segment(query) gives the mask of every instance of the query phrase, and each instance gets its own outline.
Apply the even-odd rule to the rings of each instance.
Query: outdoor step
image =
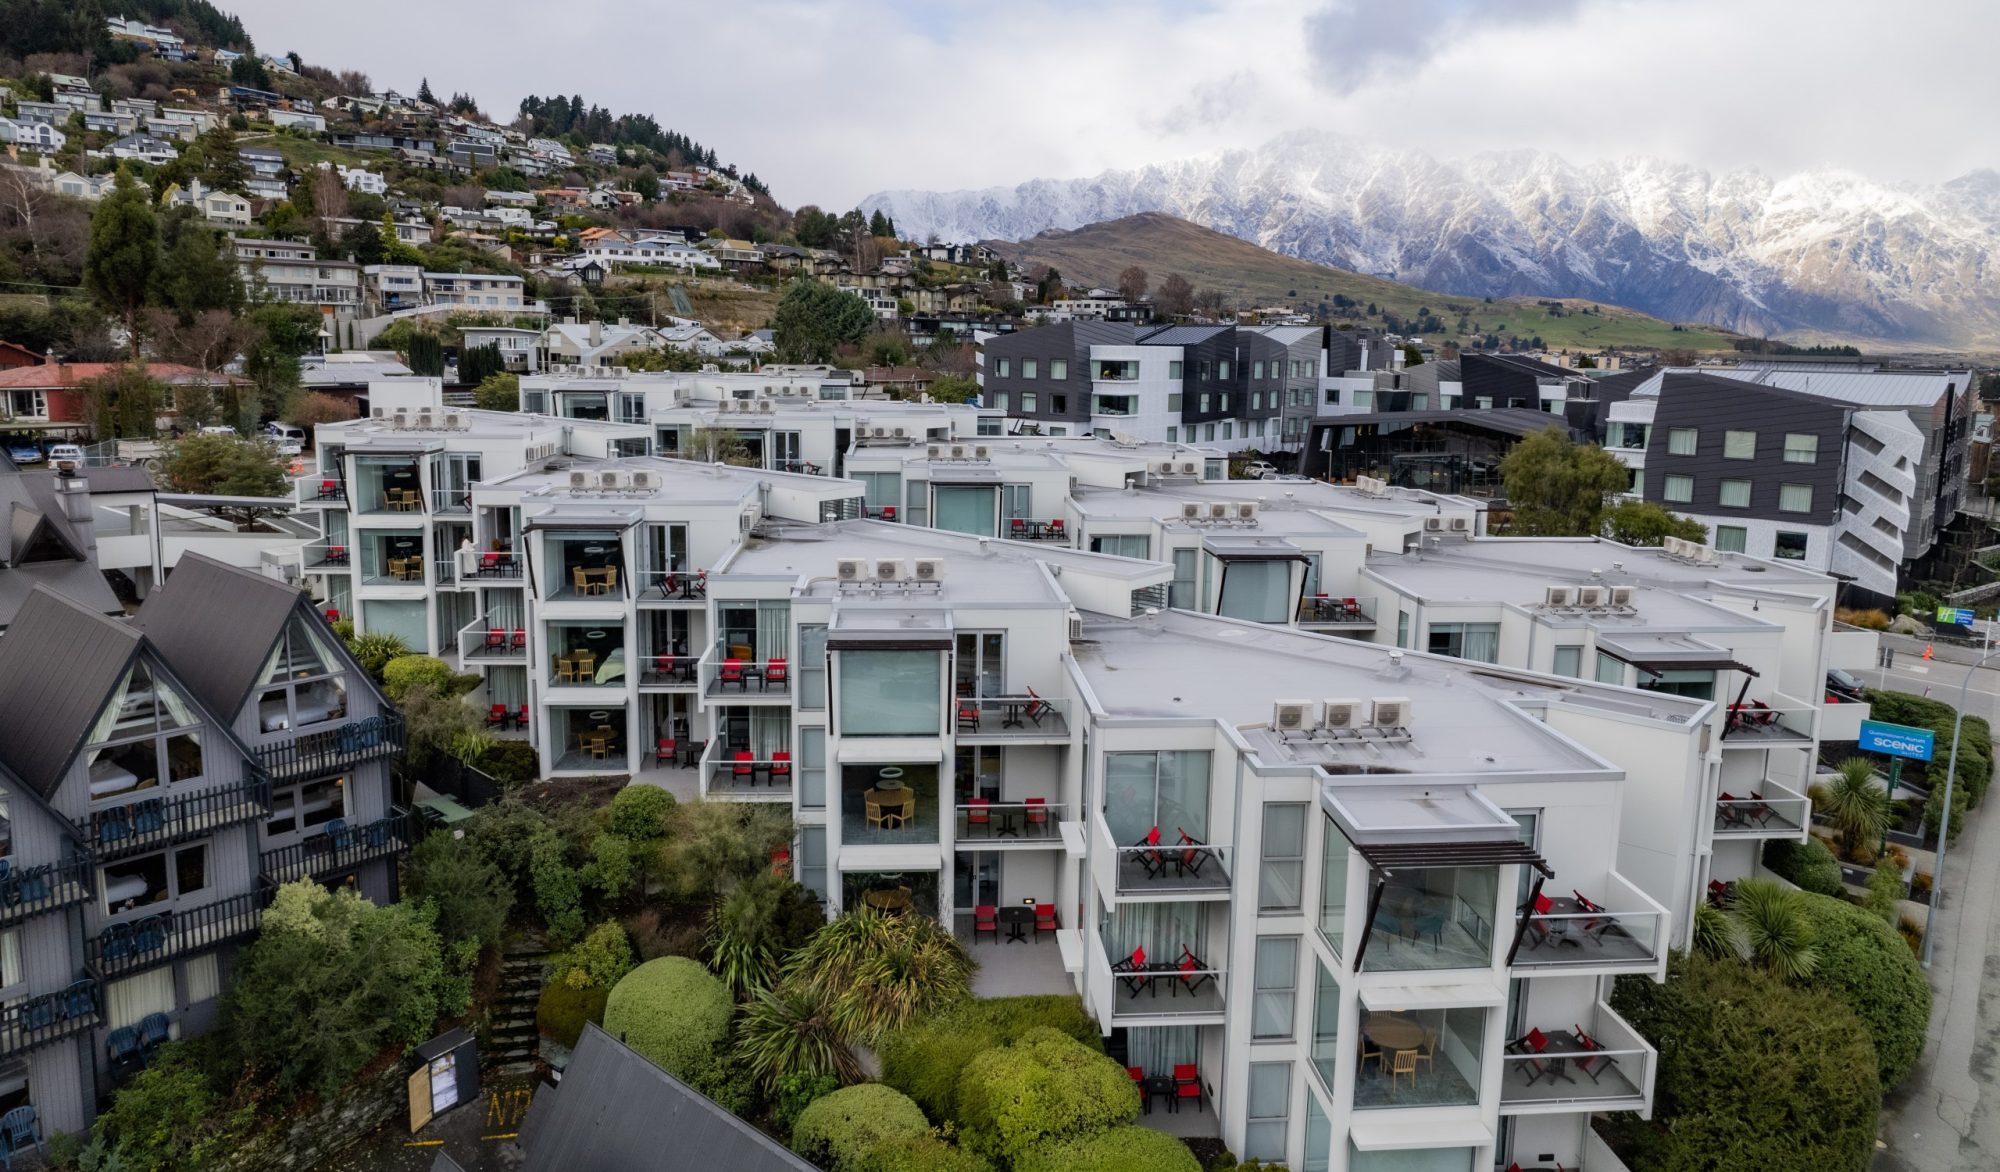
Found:
[[[497,1056],[504,1061],[531,1059],[534,1055],[534,1050],[530,1048],[515,1047],[503,1051]]]

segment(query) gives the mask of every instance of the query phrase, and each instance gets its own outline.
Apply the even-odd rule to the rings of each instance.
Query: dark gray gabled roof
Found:
[[[1144,334],[1139,340],[1140,344],[1173,346],[1197,344],[1211,340],[1220,334],[1233,332],[1235,327],[1226,325],[1177,324],[1160,327]]]
[[[187,553],[142,606],[133,621],[205,707],[232,720],[241,710],[269,661],[276,642],[294,613],[306,614],[308,622],[324,626],[324,617],[306,603],[307,595],[298,587],[194,553]],[[328,628],[321,631],[333,653],[346,656],[343,643]],[[350,662],[350,681],[366,677],[357,664]]]
[[[40,585],[24,601],[0,644],[0,760],[44,800],[53,794],[93,722],[108,701],[143,642],[139,631]]]
[[[520,1128],[518,1142],[525,1154],[524,1172],[753,1172],[816,1172],[814,1166],[593,1025],[588,1024],[559,1085],[537,1094]]]

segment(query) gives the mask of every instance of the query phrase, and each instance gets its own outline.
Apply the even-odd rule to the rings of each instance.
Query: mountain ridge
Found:
[[[1934,346],[2000,348],[2000,292],[1988,292],[1988,276],[2000,271],[2000,174],[1982,169],[1939,184],[1898,186],[1827,168],[1773,179],[1756,170],[1720,172],[1643,156],[1577,165],[1547,151],[1494,151],[1446,162],[1419,151],[1366,146],[1331,132],[1301,130],[1248,149],[1065,180],[1035,179],[1016,185],[956,192],[884,191],[863,199],[864,210],[883,210],[914,238],[1026,240],[1049,228],[1075,228],[1144,211],[1166,212],[1293,257],[1462,296],[1579,298],[1622,305],[1659,317],[1799,340],[1850,339]]]

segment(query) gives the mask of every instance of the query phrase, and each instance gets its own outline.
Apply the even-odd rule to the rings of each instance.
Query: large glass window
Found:
[[[1554,647],[1552,670],[1554,674],[1575,678],[1581,676],[1581,658],[1583,649],[1579,644]]]
[[[1263,623],[1284,623],[1291,617],[1293,606],[1291,594],[1291,562],[1287,560],[1250,560],[1231,559],[1223,562],[1222,580],[1217,612],[1221,616]]]
[[[1249,1069],[1244,1155],[1246,1159],[1281,1161],[1285,1158],[1288,1136],[1291,1062],[1286,1062],[1250,1063]]]
[[[900,504],[902,491],[901,474],[897,472],[872,472],[858,471],[849,473],[851,478],[860,482],[864,488],[863,505],[872,516],[885,507],[894,507]]]
[[[1352,1102],[1357,1110],[1365,1109],[1472,1105],[1478,1102],[1488,1009],[1481,1007],[1462,1007],[1446,1009],[1363,1010],[1360,1018],[1361,1056]]]
[[[826,779],[825,730],[815,727],[801,727],[799,731],[799,748],[800,800],[803,808],[822,808],[825,804]]]
[[[1467,1148],[1442,1148],[1372,1151],[1365,1152],[1351,1147],[1349,1172],[1472,1172],[1474,1150]]]
[[[1090,537],[1090,552],[1143,559],[1148,557],[1149,539],[1145,534],[1132,534],[1130,535],[1100,535]]]
[[[1307,803],[1269,803],[1264,806],[1263,829],[1258,908],[1263,912],[1293,912],[1300,909],[1303,883],[1306,821],[1309,807]]]
[[[799,632],[799,652],[795,668],[799,681],[799,707],[804,710],[819,711],[826,708],[827,676],[826,644],[827,630],[824,624],[800,625]]]
[[[259,697],[260,728],[266,732],[304,727],[343,717],[346,712],[343,661],[303,616],[295,615],[279,638],[264,672],[265,686]]]
[[[627,657],[622,623],[548,622],[545,641],[549,657],[549,682],[555,686],[621,686],[627,678]]]
[[[1625,684],[1626,670],[1624,662],[1600,651],[1597,656],[1594,675],[1596,682],[1614,685],[1621,685]]]
[[[1808,534],[1801,532],[1781,531],[1775,534],[1773,556],[1778,559],[1791,560],[1805,560],[1808,549]]]
[[[1698,441],[1698,428],[1669,428],[1669,454],[1691,456],[1696,454]]]
[[[1749,508],[1751,504],[1751,481],[1744,479],[1724,479],[1719,482],[1718,504],[1723,507],[1736,508]]]
[[[961,632],[955,637],[956,649],[954,664],[954,691],[957,696],[997,697],[1005,695],[1005,632]]]
[[[828,896],[827,876],[828,872],[828,857],[826,828],[818,826],[807,826],[800,829],[800,842],[801,856],[799,870],[799,882],[824,903]]]
[[[1303,1172],[1329,1172],[1332,1140],[1330,1120],[1321,1106],[1317,1095],[1309,1090],[1306,1096],[1307,1102]]]
[[[0,859],[8,858],[12,853],[11,821],[10,814],[10,796],[4,788],[0,788]]]
[[[934,489],[933,526],[939,529],[987,537],[996,536],[996,489],[991,486],[938,485]]]
[[[1253,1038],[1263,1040],[1290,1039],[1294,1036],[1299,937],[1259,936],[1256,942],[1252,1031]]]
[[[1756,435],[1755,431],[1739,430],[1726,430],[1724,434],[1724,447],[1723,454],[1725,459],[1750,460],[1755,459],[1756,449]]]
[[[1426,649],[1431,653],[1451,656],[1486,663],[1497,663],[1500,626],[1496,623],[1433,623],[1428,628]]]
[[[1174,569],[1174,576],[1169,588],[1169,606],[1182,609],[1199,609],[1197,593],[1196,570],[1198,550],[1192,548],[1172,550],[1172,562]]]
[[[1657,672],[1640,671],[1637,685],[1640,689],[1668,693],[1706,700],[1714,697],[1715,672],[1711,670],[1666,670]]]
[[[1337,956],[1346,957],[1345,934],[1349,858],[1352,848],[1346,837],[1329,818],[1322,818],[1324,838],[1322,856],[1322,884],[1319,925],[1323,936]]]
[[[1713,529],[1712,544],[1717,551],[1742,553],[1746,550],[1747,529],[1741,526],[1718,525]]]
[[[94,803],[111,803],[162,785],[197,780],[204,771],[199,723],[191,704],[174,686],[159,678],[143,659],[129,669],[121,685],[86,738],[90,796]]]
[[[1135,844],[1146,838],[1154,827],[1160,828],[1166,841],[1177,841],[1176,830],[1206,842],[1209,799],[1210,754],[1205,751],[1106,753],[1105,757],[1104,814],[1114,840],[1123,845]]]
[[[547,598],[567,600],[593,598],[614,599],[624,597],[628,584],[624,582],[620,536],[616,531],[565,531],[546,531],[543,544]]]
[[[1813,506],[1813,487],[1807,484],[1784,484],[1780,486],[1779,509],[1784,512],[1803,513],[1811,513]]]
[[[1783,460],[1788,463],[1801,463],[1810,464],[1816,462],[1819,437],[1815,434],[1788,433],[1785,437]]]
[[[942,655],[933,649],[912,651],[882,650],[847,650],[839,653],[840,686],[840,731],[843,736],[888,735],[940,735],[943,674]]]
[[[425,603],[421,600],[398,600],[369,599],[361,601],[361,611],[366,632],[394,635],[400,639],[415,653],[428,653],[431,645]]]
[[[1333,975],[1324,965],[1316,964],[1317,984],[1315,989],[1310,1059],[1324,1086],[1330,1089],[1336,1084],[1337,1070],[1343,1058],[1338,1035],[1340,1011],[1340,988]]]
[[[1483,967],[1491,965],[1498,900],[1498,868],[1491,865],[1406,869],[1373,876],[1382,887],[1362,965],[1363,972],[1404,971]]]

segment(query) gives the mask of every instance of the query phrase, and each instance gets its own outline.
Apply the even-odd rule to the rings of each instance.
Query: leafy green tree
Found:
[[[136,360],[140,344],[138,318],[151,293],[159,263],[159,226],[145,189],[133,181],[129,172],[121,169],[110,193],[100,201],[92,217],[90,235],[83,269],[84,285],[106,312],[122,321],[127,331],[130,352]]]
[[[665,834],[667,818],[677,806],[677,799],[669,790],[653,785],[633,784],[622,788],[613,798],[610,815],[610,830],[634,842],[651,842]]]
[[[1027,1152],[1012,1164],[1013,1172],[1200,1172],[1202,1166],[1185,1142],[1168,1133],[1130,1123],[1081,1138],[1053,1142]]]
[[[666,371],[691,372],[700,370],[707,360],[701,354],[689,348],[668,345],[655,348],[632,351],[619,358],[619,364],[631,371]]]
[[[1698,542],[1707,542],[1708,528],[1691,518],[1674,514],[1656,502],[1624,500],[1611,507],[1605,514],[1606,535],[1615,541],[1632,546],[1655,547],[1662,545],[1667,536]]]
[[[658,874],[665,893],[669,899],[707,899],[770,866],[770,856],[773,849],[790,846],[793,834],[789,813],[768,803],[680,802],[671,810],[667,833],[653,846],[658,855]]]
[[[514,901],[514,892],[502,872],[464,839],[441,833],[428,835],[413,846],[402,866],[402,892],[411,901],[429,900],[435,908],[435,927],[442,941],[449,945],[471,940],[485,947],[498,946]]]
[[[289,485],[269,443],[249,440],[238,436],[197,433],[175,442],[161,469],[164,481],[176,492],[222,496],[283,498],[289,494]],[[242,510],[246,522],[263,510]]]
[[[640,168],[632,182],[631,189],[646,202],[650,203],[656,201],[661,193],[658,175],[651,166]]]
[[[560,837],[552,834],[533,840],[530,864],[536,908],[552,937],[563,944],[574,940],[582,934],[584,923],[582,881],[577,869],[570,864],[566,845]]]
[[[616,920],[606,920],[593,929],[573,947],[560,954],[553,966],[552,979],[573,988],[613,988],[635,966],[629,935]]]
[[[825,922],[817,904],[803,886],[766,870],[740,884],[712,907],[706,929],[712,967],[740,998],[771,985],[780,966],[792,952],[807,942]]]
[[[1630,476],[1626,468],[1597,444],[1577,445],[1557,426],[1519,441],[1503,460],[1500,469],[1508,501],[1514,512],[1509,534],[1532,536],[1590,536],[1603,532],[1607,495],[1625,490]]]
[[[1057,1028],[1090,1048],[1102,1048],[1097,1024],[1076,996],[1036,995],[967,1000],[944,1012],[925,1017],[909,1027],[886,1034],[877,1046],[883,1081],[910,1095],[934,1119],[956,1119],[959,1115],[957,1096],[960,1076],[966,1065],[981,1052],[1012,1043],[1031,1028]]]
[[[1816,838],[1809,838],[1802,842],[1774,839],[1765,844],[1761,861],[1765,867],[1806,891],[1822,895],[1837,895],[1843,890],[1840,864],[1831,851]]]
[[[439,942],[429,905],[403,903],[379,907],[352,890],[332,892],[306,878],[281,887],[264,917],[258,938],[241,952],[233,985],[224,1002],[223,1031],[248,1070],[287,1091],[329,1094],[343,1086],[386,1046],[413,1046],[428,1034],[439,1012],[438,992],[444,976]]]
[[[930,1127],[921,1110],[904,1095],[880,1084],[863,1083],[817,1098],[801,1112],[793,1129],[792,1149],[833,1172],[860,1172],[870,1151],[888,1141],[928,1134]]]
[[[401,239],[397,232],[393,211],[384,210],[378,232],[382,254],[382,263],[412,265],[422,265],[426,263],[425,255],[416,247]]]
[[[199,179],[209,189],[242,193],[246,190],[251,173],[248,165],[241,156],[235,132],[226,123],[202,133],[190,149]]]
[[[157,434],[157,418],[169,400],[166,386],[150,376],[142,362],[122,363],[79,384],[79,398],[95,434],[101,437],[149,438]]]
[[[441,659],[427,655],[407,655],[390,661],[383,667],[382,676],[385,690],[391,700],[398,701],[414,687],[426,687],[436,691],[446,691],[452,688],[454,673],[449,665]]]
[[[1603,1127],[1627,1166],[1670,1172],[1752,1168],[1765,1172],[1863,1172],[1873,1155],[1880,1090],[1877,1058],[1867,1029],[1833,995],[1792,987],[1738,962],[1675,953],[1664,985],[1645,978],[1619,978],[1610,1004],[1660,1052],[1652,1121],[1627,1113],[1605,1117]]]
[[[830,999],[820,990],[803,988],[791,983],[780,983],[775,987],[756,990],[738,1026],[734,1052],[764,1087],[781,1089],[786,1079],[832,1080],[837,1084],[861,1081],[864,1071],[833,1011]]]
[[[253,54],[247,54],[231,62],[230,69],[230,81],[235,85],[268,91],[272,86],[268,71],[262,61]]]
[[[773,316],[774,339],[779,362],[822,363],[831,361],[840,346],[860,342],[876,320],[867,303],[857,296],[816,280],[800,279],[791,283]]]
[[[985,1051],[966,1063],[957,1094],[964,1147],[1009,1166],[1047,1145],[1082,1139],[1136,1119],[1140,1106],[1139,1090],[1121,1066],[1107,1056],[1052,1028],[1035,1028],[1024,1033],[1014,1044]]]
[[[869,231],[871,235],[878,237],[887,237],[893,235],[893,227],[888,219],[881,210],[877,209],[873,213],[869,222]]]
[[[1852,859],[1860,847],[1875,848],[1891,822],[1890,800],[1886,788],[1876,782],[1874,762],[1864,757],[1850,757],[1839,762],[1829,782],[1813,787],[1813,811],[1826,815],[1840,833],[1843,852]]]
[[[725,986],[697,962],[683,957],[662,957],[638,966],[617,983],[606,1002],[604,1029],[662,1068],[684,1080],[691,1080],[714,1064],[714,1046],[725,1037],[734,1007]]]
[[[981,389],[975,380],[966,376],[952,375],[935,380],[930,386],[928,392],[933,401],[945,403],[968,403],[981,394]]]
[[[229,1107],[226,1087],[219,1086],[204,1067],[204,1042],[178,1041],[165,1043],[112,1097],[110,1108],[96,1117],[82,1163],[85,1168],[205,1168],[219,1166],[240,1142],[253,1121],[254,1111]]]
[[[392,660],[409,654],[409,647],[399,636],[381,632],[369,632],[357,635],[347,641],[348,650],[367,673],[379,682],[385,665]]]
[[[1931,1011],[1931,987],[1915,955],[1890,923],[1869,911],[1833,897],[1808,896],[1804,904],[1821,960],[1806,985],[1836,996],[1866,1027],[1875,1044],[1880,1084],[1885,1091],[1894,1089],[1914,1066],[1922,1052]]]
[[[246,348],[244,372],[257,387],[256,402],[225,403],[225,419],[246,432],[263,413],[277,418],[291,414],[286,409],[302,385],[299,359],[316,348],[324,319],[312,306],[272,302],[253,305],[245,314],[255,329],[255,340]]]
[[[488,376],[475,387],[473,393],[473,405],[479,409],[493,411],[520,411],[519,375],[511,373],[499,373]]]

